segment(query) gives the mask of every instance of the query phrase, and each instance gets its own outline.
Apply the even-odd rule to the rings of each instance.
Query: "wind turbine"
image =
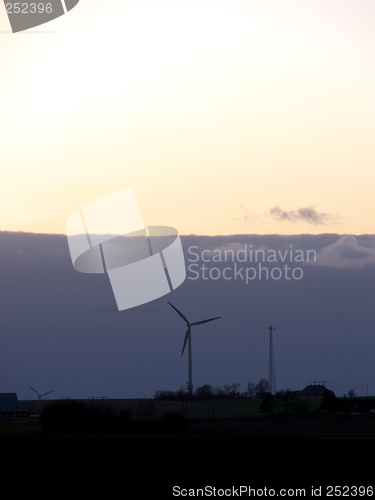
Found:
[[[38,396],[38,398],[40,401],[42,397],[54,391],[55,390],[52,390],[48,392],[43,394],[39,394],[38,391],[37,391],[29,385],[27,386],[32,389]]]
[[[183,355],[184,351],[187,341],[189,341],[189,348],[188,352],[189,356],[188,361],[188,391],[191,396],[193,388],[192,379],[192,354],[191,331],[191,327],[197,325],[203,324],[221,318],[217,317],[213,318],[192,323],[190,323],[186,317],[174,306],[168,301],[170,305],[182,318],[186,322],[187,328],[182,349],[181,356]]]

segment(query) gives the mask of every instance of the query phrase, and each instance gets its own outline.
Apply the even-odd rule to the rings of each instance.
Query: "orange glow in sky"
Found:
[[[374,233],[375,138],[375,3],[371,0],[353,1],[247,0],[110,0],[82,0],[71,12],[45,25],[13,35],[3,5],[0,9],[1,70],[0,95],[1,229],[57,233],[66,233],[65,221],[74,210],[101,197],[132,187],[135,192],[146,225],[167,225],[178,228],[179,234],[300,233]]]

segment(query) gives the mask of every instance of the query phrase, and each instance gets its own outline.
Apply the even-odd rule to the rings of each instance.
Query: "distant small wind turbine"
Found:
[[[55,390],[52,390],[48,392],[43,394],[39,394],[38,391],[37,391],[29,385],[27,386],[32,389],[38,396],[38,398],[40,401],[42,397],[54,391]]]
[[[187,328],[188,326],[185,336],[181,356],[183,355],[184,351],[187,341],[189,341],[189,348],[188,355],[189,353],[188,370],[188,391],[191,396],[193,388],[192,379],[192,355],[191,332],[191,326],[199,325],[205,323],[221,318],[217,317],[213,318],[192,323],[190,323],[186,317],[174,306],[168,301],[170,305],[182,318],[186,322]]]

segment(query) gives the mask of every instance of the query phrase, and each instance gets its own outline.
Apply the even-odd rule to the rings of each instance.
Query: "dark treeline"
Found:
[[[155,418],[152,405],[145,407],[141,399],[137,409],[137,414],[134,419],[130,409],[126,408],[121,410],[119,415],[115,415],[110,406],[91,406],[80,401],[68,399],[60,399],[52,402],[43,408],[40,417],[43,434],[70,435],[125,434],[164,433],[179,432],[185,429],[187,422],[183,415],[177,412],[167,412]]]
[[[158,400],[182,400],[186,399],[203,400],[236,399],[245,399],[256,398],[261,400],[259,410],[261,414],[300,414],[315,413],[320,409],[327,411],[334,411],[335,405],[337,398],[332,394],[328,393],[322,399],[314,400],[308,400],[298,397],[298,391],[287,389],[278,391],[272,395],[269,390],[269,382],[265,379],[260,379],[257,384],[247,383],[247,391],[239,392],[240,383],[236,383],[215,388],[208,384],[205,384],[198,388],[190,395],[187,390],[183,387],[176,391],[161,390],[156,392],[154,398]]]
[[[231,399],[246,398],[259,397],[263,398],[269,391],[269,384],[267,379],[260,379],[257,384],[248,382],[246,391],[241,392],[239,391],[240,383],[234,383],[226,385],[222,387],[214,387],[209,384],[205,384],[194,390],[192,394],[189,393],[187,388],[183,387],[176,391],[164,390],[156,391],[154,398],[158,400],[169,400],[196,399]]]

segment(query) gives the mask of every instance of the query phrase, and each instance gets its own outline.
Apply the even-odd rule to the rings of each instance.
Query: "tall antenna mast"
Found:
[[[275,329],[272,324],[269,327],[270,336],[269,357],[269,368],[268,372],[269,390],[271,394],[275,394],[276,390],[276,385],[275,366],[274,362],[273,343],[273,332]]]

